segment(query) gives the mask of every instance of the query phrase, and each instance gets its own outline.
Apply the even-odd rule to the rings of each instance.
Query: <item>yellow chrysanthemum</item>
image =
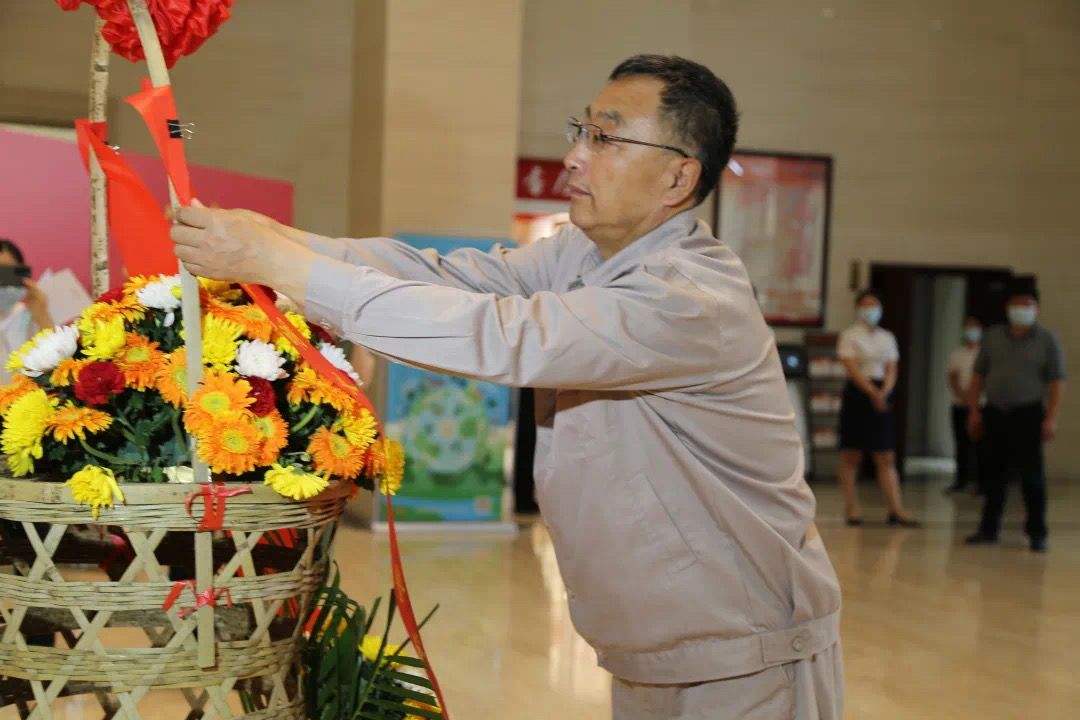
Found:
[[[88,359],[101,361],[110,360],[126,344],[127,336],[123,317],[118,315],[108,320],[82,318],[77,325],[82,336],[83,353]]]
[[[251,388],[249,383],[245,380],[226,372],[208,369],[200,388],[187,404],[184,416],[184,424],[192,434],[200,435],[210,430],[217,424],[228,421],[239,415],[251,415],[249,408],[254,402],[254,398],[250,395]]]
[[[257,306],[252,304],[233,305],[212,299],[207,308],[207,313],[221,320],[231,322],[241,327],[244,334],[247,338],[264,342],[270,342],[274,332],[274,328],[265,312]]]
[[[66,484],[71,487],[73,497],[77,503],[91,505],[94,520],[98,519],[100,507],[113,507],[114,497],[117,502],[125,502],[124,496],[111,469],[88,465],[72,476]]]
[[[335,424],[335,429],[343,432],[349,443],[359,450],[366,450],[374,441],[378,431],[378,425],[375,417],[365,408],[361,408],[358,414],[346,414],[341,416]]]
[[[249,417],[237,417],[215,426],[198,436],[198,449],[199,455],[215,473],[240,474],[254,470],[262,450],[262,436]]]
[[[223,370],[228,369],[235,361],[238,348],[241,342],[242,328],[238,324],[219,319],[211,315],[205,315],[203,321],[203,361],[206,365]]]
[[[382,646],[382,638],[377,636],[365,635],[362,640],[359,647],[364,657],[371,662],[375,662],[378,657],[380,647]],[[383,650],[383,660],[388,662],[391,666],[398,667],[401,663],[391,662],[387,659],[395,655],[408,657],[406,653],[401,653],[401,645],[396,645],[387,643]]]
[[[33,472],[33,460],[41,458],[43,454],[42,439],[55,411],[57,400],[49,398],[45,391],[39,388],[27,393],[12,403],[5,417],[5,426],[0,437],[0,449],[9,456],[9,464],[15,476],[22,476]]]
[[[52,432],[54,438],[58,441],[65,444],[76,437],[85,439],[87,433],[96,433],[109,428],[114,420],[108,413],[92,408],[76,406],[73,402],[69,401],[53,414],[47,424],[47,430]]]
[[[303,316],[293,312],[284,313],[290,323],[304,338],[310,339],[312,334],[309,325]],[[293,360],[297,360],[300,356],[299,351],[290,340],[280,333],[276,333],[275,345],[278,351],[289,355]]]
[[[272,488],[280,495],[296,500],[305,500],[316,496],[324,490],[329,484],[325,478],[304,471],[294,466],[284,467],[275,463],[266,473],[264,483]]]
[[[350,413],[355,406],[355,402],[349,394],[339,388],[328,379],[320,375],[310,366],[305,366],[295,373],[293,379],[287,387],[286,398],[291,405],[298,405],[304,402],[329,405],[341,413]]]
[[[12,382],[8,385],[0,387],[0,415],[6,415],[12,404],[25,395],[40,388],[35,382],[25,375],[18,374],[13,377]]]
[[[256,417],[254,423],[263,438],[262,450],[258,459],[258,465],[267,466],[277,461],[281,451],[288,443],[288,425],[276,409],[265,415]]]
[[[174,407],[180,408],[187,400],[188,377],[186,364],[187,360],[185,347],[181,347],[170,354],[166,355],[156,375],[156,382],[157,388],[163,399]]]
[[[78,380],[79,371],[90,362],[86,360],[77,360],[73,358],[68,358],[61,361],[53,371],[50,377],[51,384],[56,387],[68,387]]]
[[[114,357],[114,361],[124,375],[126,386],[142,391],[153,385],[164,363],[165,355],[158,349],[160,345],[136,333],[128,333],[126,344]]]
[[[325,428],[320,428],[312,435],[307,451],[312,457],[314,469],[318,472],[349,479],[356,478],[364,469],[364,452],[353,446],[344,436]]]
[[[125,296],[134,297],[138,291],[153,282],[160,280],[161,276],[157,275],[147,276],[132,276],[123,286],[123,291]]]
[[[381,476],[379,487],[381,492],[387,495],[394,495],[400,489],[404,474],[405,459],[404,450],[400,443],[394,440],[381,440],[372,444],[368,451],[365,463],[367,474],[373,478]]]
[[[235,302],[243,298],[243,293],[241,289],[234,287],[234,283],[226,281],[220,281],[199,277],[198,279],[201,287],[205,290],[213,297],[229,302]]]

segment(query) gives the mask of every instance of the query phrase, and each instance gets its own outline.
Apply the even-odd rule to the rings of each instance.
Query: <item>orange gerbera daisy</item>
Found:
[[[198,278],[201,288],[207,291],[211,297],[220,299],[227,302],[233,302],[239,300],[243,297],[243,291],[235,286],[233,282],[214,280],[200,277]]]
[[[114,356],[113,360],[123,373],[126,385],[137,390],[142,391],[155,384],[156,379],[165,361],[165,354],[160,351],[158,343],[150,341],[145,337],[136,333],[128,333],[126,345]]]
[[[317,404],[328,404],[340,413],[351,413],[355,405],[353,398],[334,384],[328,379],[319,375],[311,366],[306,366],[295,373],[294,378],[287,387],[286,395],[288,402],[292,405],[298,405],[305,401]]]
[[[173,406],[179,408],[187,401],[187,391],[188,385],[186,348],[182,347],[164,357],[156,375],[157,388],[164,400]]]
[[[187,404],[184,416],[184,424],[190,432],[200,435],[213,429],[215,425],[232,420],[239,415],[253,415],[248,409],[256,400],[250,396],[251,387],[248,382],[224,371],[207,369],[202,385]]]
[[[96,433],[109,428],[113,421],[112,416],[105,412],[93,408],[77,406],[69,400],[66,405],[56,411],[50,418],[45,429],[52,432],[54,438],[65,445],[69,439],[79,438],[85,439],[87,433]]]
[[[252,304],[233,305],[212,299],[207,308],[207,313],[219,319],[233,323],[241,327],[245,335],[251,339],[270,343],[274,330],[265,312],[257,306]]]
[[[364,453],[349,443],[346,437],[324,427],[317,430],[312,436],[307,451],[312,456],[314,469],[318,472],[349,479],[357,477],[364,470]]]
[[[265,415],[255,417],[254,423],[262,438],[262,451],[258,459],[258,465],[263,466],[270,465],[277,461],[281,451],[288,445],[288,426],[281,414],[276,409]]]
[[[15,375],[9,385],[0,387],[0,415],[6,414],[11,406],[15,402],[25,395],[39,388],[37,384],[27,376],[20,373]]]
[[[367,453],[365,460],[365,467],[367,474],[373,478],[381,476],[380,489],[383,494],[393,495],[400,489],[404,473],[405,458],[403,448],[399,442],[392,440],[382,440],[372,444]]]
[[[160,279],[160,275],[148,276],[139,275],[130,278],[123,286],[123,291],[125,295],[134,297],[137,291]]]
[[[68,387],[78,380],[79,371],[90,361],[86,360],[77,360],[73,358],[66,358],[59,363],[52,373],[50,377],[51,384],[56,387]]]
[[[199,455],[215,473],[241,474],[253,470],[262,451],[263,440],[260,432],[249,417],[234,417],[223,422],[198,436]]]
[[[95,302],[82,312],[81,318],[87,321],[91,327],[98,320],[106,323],[117,317],[121,317],[128,322],[140,321],[145,315],[145,309],[133,294],[129,295],[125,292],[118,300],[102,302]]]

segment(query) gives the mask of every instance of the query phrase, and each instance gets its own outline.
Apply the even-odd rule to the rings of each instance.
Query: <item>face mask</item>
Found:
[[[1010,324],[1019,327],[1029,327],[1034,324],[1037,316],[1037,308],[1034,306],[1020,305],[1010,305],[1007,309],[1007,313]]]
[[[972,344],[976,344],[980,342],[982,334],[982,329],[978,327],[965,327],[963,334],[965,341]]]
[[[27,291],[25,287],[4,286],[0,288],[0,315],[6,314],[10,310],[25,297]]]
[[[859,317],[862,321],[871,326],[876,326],[880,321],[883,311],[881,306],[875,305],[874,306],[864,307],[860,308],[858,312]]]

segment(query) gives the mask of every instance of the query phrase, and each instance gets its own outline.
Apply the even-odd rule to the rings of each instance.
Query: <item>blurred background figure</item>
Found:
[[[49,312],[47,297],[30,278],[22,278],[20,286],[8,286],[0,289],[0,357],[6,359],[11,352],[17,350],[39,330],[52,327],[55,323]],[[0,238],[0,266],[7,267],[25,266],[25,261],[21,249],[11,240]],[[0,362],[0,384],[8,384],[11,380],[11,374]]]
[[[1046,522],[1047,493],[1043,446],[1056,436],[1058,414],[1067,376],[1065,355],[1057,335],[1037,322],[1039,303],[1039,291],[1030,283],[1021,282],[1010,287],[1007,303],[1008,324],[992,327],[983,340],[976,360],[968,397],[970,434],[977,439],[984,436],[987,448],[986,499],[978,532],[966,539],[967,544],[997,544],[1005,502],[1010,469],[1019,471],[1027,516],[1025,528],[1032,552],[1046,552],[1048,532]],[[985,413],[979,406],[984,389],[986,397]]]
[[[978,318],[969,315],[965,321],[962,336],[962,344],[953,350],[949,358],[947,376],[953,399],[951,418],[956,450],[956,474],[953,484],[945,491],[950,493],[964,490],[971,481],[978,492],[983,492],[983,482],[980,474],[984,469],[980,459],[980,443],[974,442],[967,430],[968,418],[968,398],[974,366],[982,336],[982,325]]]
[[[895,422],[889,398],[898,378],[899,351],[895,335],[879,326],[883,311],[881,300],[873,290],[863,290],[856,297],[857,322],[839,335],[836,353],[845,366],[848,381],[843,390],[839,428],[841,457],[837,473],[844,499],[847,525],[855,526],[863,524],[857,508],[856,479],[859,467],[865,453],[870,453],[874,462],[878,481],[889,507],[888,525],[918,528],[919,523],[908,516],[903,506],[895,456]]]

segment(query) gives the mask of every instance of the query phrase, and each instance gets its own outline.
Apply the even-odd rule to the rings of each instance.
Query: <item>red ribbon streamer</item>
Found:
[[[182,204],[188,205],[193,197],[182,140],[167,137],[159,139],[161,132],[168,134],[167,120],[176,119],[175,102],[169,85],[154,88],[152,92],[145,90],[129,100],[143,117],[159,146],[167,172]],[[374,406],[348,375],[334,366],[291,324],[262,287],[246,284],[242,286],[256,305],[266,313],[276,330],[294,345],[304,360],[375,416]],[[450,717],[439,685],[423,645],[405,580],[391,502],[387,494],[388,526],[395,594],[403,623],[420,659],[424,661],[427,675],[433,685],[444,719]],[[167,252],[175,261],[166,226],[165,234],[143,235],[141,245],[130,248],[121,245],[121,251],[130,269],[136,266],[130,261],[144,253]],[[164,216],[155,208],[159,221],[164,221]]]
[[[234,606],[227,586],[216,590],[212,587],[202,593],[196,593],[195,580],[177,581],[163,604],[162,609],[167,612],[173,607],[185,588],[189,588],[196,601],[196,605],[178,612],[179,617],[182,618],[202,607],[217,607],[217,600],[224,595],[228,608]]]
[[[135,554],[132,548],[125,542],[124,538],[114,534],[109,534],[112,546],[110,553],[99,565],[99,569],[108,572],[111,567],[120,557],[124,557],[129,562],[134,560]]]
[[[199,490],[190,494],[185,501],[185,508],[189,516],[195,519],[192,510],[192,504],[196,499],[202,497],[204,504],[204,514],[197,528],[197,532],[201,532],[221,530],[223,526],[226,507],[226,499],[243,494],[249,494],[253,491],[249,486],[245,486],[229,489],[220,481],[215,481],[209,484],[201,485]]]
[[[99,136],[104,127],[103,123],[92,129],[88,120],[80,119],[74,122],[84,163],[89,170],[88,146],[93,150],[108,181],[108,220],[119,249],[129,271],[134,275],[175,274],[179,266],[168,237],[169,224],[150,192],[134,170],[117,152],[105,145]]]

